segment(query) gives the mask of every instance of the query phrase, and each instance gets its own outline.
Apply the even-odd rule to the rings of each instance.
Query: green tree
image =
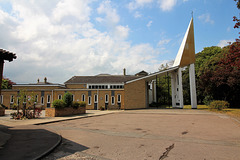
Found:
[[[72,93],[68,92],[66,92],[63,97],[63,101],[65,102],[66,106],[66,107],[70,107],[72,104],[73,100]]]
[[[2,80],[2,84],[1,89],[11,89],[13,84],[15,84],[15,83],[11,81],[11,80],[7,78],[3,78]]]

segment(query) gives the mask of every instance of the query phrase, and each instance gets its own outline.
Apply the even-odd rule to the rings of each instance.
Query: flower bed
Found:
[[[77,109],[70,107],[67,107],[63,108],[45,108],[45,116],[48,117],[58,117],[72,115],[85,114],[86,112],[86,107],[78,107]]]

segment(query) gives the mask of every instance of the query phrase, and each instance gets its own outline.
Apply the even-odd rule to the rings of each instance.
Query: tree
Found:
[[[236,22],[234,26],[234,28],[239,28],[240,26],[240,19],[238,19],[235,15],[233,18],[234,23],[235,22]],[[238,3],[236,4],[238,9],[240,9],[240,0],[233,0]],[[238,43],[240,40],[240,39],[237,39],[236,40]],[[240,36],[238,37],[240,38]],[[239,33],[240,35],[240,32]]]
[[[7,78],[3,78],[2,80],[2,84],[1,89],[11,89],[13,84],[15,84],[15,83],[11,81],[11,80]]]
[[[63,98],[64,103],[65,101],[66,107],[70,107],[72,104],[73,98],[71,93],[70,92],[66,92],[63,97]]]

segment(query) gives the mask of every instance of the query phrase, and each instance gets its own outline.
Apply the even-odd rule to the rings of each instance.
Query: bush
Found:
[[[52,105],[53,105],[54,108],[60,108],[58,109],[63,108],[65,107],[65,102],[62,100],[56,99],[58,100],[54,100]]]
[[[221,110],[229,107],[229,103],[227,101],[215,100],[216,101],[212,101],[209,106],[210,109],[214,109]]]
[[[78,102],[74,102],[73,101],[72,106],[74,109],[78,109],[80,107],[80,103]]]
[[[66,92],[63,97],[63,101],[65,102],[66,106],[67,107],[71,107],[73,99],[72,98],[72,94],[70,92]]]
[[[99,110],[103,111],[104,109],[105,111],[105,106],[100,106]]]
[[[205,97],[203,101],[204,104],[208,106],[208,104],[209,106],[212,101],[213,101],[213,97],[208,95],[206,96]]]
[[[80,103],[80,107],[86,107],[86,102],[82,101],[78,102]]]

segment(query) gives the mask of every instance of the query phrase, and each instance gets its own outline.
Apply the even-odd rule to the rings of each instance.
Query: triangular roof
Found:
[[[192,18],[190,22],[187,30],[183,39],[182,43],[180,47],[177,55],[174,62],[173,66],[177,66],[184,67],[195,62],[195,52],[194,35],[193,18]]]

